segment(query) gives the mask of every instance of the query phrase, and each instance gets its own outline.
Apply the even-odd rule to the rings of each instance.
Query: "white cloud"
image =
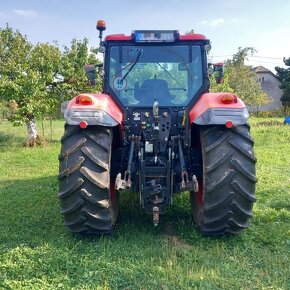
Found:
[[[209,25],[211,26],[215,26],[222,25],[226,22],[225,21],[223,18],[218,18],[216,19],[211,19],[213,20],[209,21]]]
[[[222,18],[216,18],[218,19],[204,20],[198,23],[200,25],[205,25],[214,26],[223,25],[226,21]]]
[[[203,25],[207,25],[208,23],[208,21],[206,20],[202,21],[198,24]]]
[[[13,13],[20,16],[30,17],[34,17],[39,15],[38,14],[36,11],[32,10],[26,10],[16,9],[18,10],[13,10]]]

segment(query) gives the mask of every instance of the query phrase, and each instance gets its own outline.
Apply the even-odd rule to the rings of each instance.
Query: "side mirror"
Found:
[[[210,63],[208,65],[208,73],[210,77],[213,74],[215,78],[217,84],[220,84],[224,82],[224,64],[222,63],[218,63],[214,64]]]
[[[91,85],[95,85],[96,83],[96,69],[94,65],[86,65],[84,68],[86,75],[88,79],[88,84]]]

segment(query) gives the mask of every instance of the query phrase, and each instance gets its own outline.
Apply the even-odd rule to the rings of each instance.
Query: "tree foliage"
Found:
[[[211,82],[210,91],[213,92],[229,92],[234,93],[234,89],[230,86],[229,81],[229,74],[226,69],[224,73],[224,81],[222,83],[218,84],[217,83],[214,74],[210,76],[210,84]]]
[[[281,98],[282,103],[287,106],[289,107],[290,105],[290,58],[286,59],[285,57],[283,60],[285,64],[288,68],[286,68],[276,67],[275,69],[277,73],[277,77],[281,83],[281,84],[280,88],[283,90],[283,94]]]
[[[96,59],[95,54],[89,54],[88,44],[88,40],[89,39],[85,38],[81,41],[73,39],[70,47],[65,47],[62,55],[61,64],[61,69],[58,73],[63,76],[64,80],[61,86],[59,86],[59,90],[63,96],[67,99],[69,99],[73,96],[81,92],[89,91],[93,91],[100,90],[100,78],[95,87],[89,86],[88,87],[87,78],[84,71],[84,66],[87,64],[97,64],[98,60]]]
[[[88,87],[86,77],[84,71],[84,65],[89,63],[96,64],[97,58],[89,54],[87,38],[81,41],[73,39],[70,47],[65,47],[63,51],[56,44],[40,43],[33,45],[18,31],[14,31],[7,25],[4,29],[0,29],[0,101],[10,104],[12,114],[10,118],[16,125],[40,115],[44,115],[49,114],[60,108],[60,104],[66,99],[70,99],[78,93],[88,91],[97,91],[100,87],[100,82],[94,87]]]
[[[244,101],[251,111],[257,110],[259,107],[267,102],[267,97],[265,93],[262,89],[261,84],[257,82],[256,75],[251,66],[245,65],[245,61],[249,53],[253,53],[255,52],[254,48],[250,47],[244,48],[239,48],[237,53],[233,55],[233,58],[226,61],[225,64],[224,82],[221,84],[215,84],[212,77],[211,86],[211,91],[219,92],[218,91],[226,92],[226,91],[235,93],[237,95]]]

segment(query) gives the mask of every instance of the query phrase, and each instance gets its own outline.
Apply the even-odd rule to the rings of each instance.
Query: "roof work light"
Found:
[[[133,36],[136,42],[173,42],[177,39],[179,34],[178,31],[172,30],[174,31],[161,31],[163,30],[153,31],[146,30],[142,31],[135,31],[133,32]]]

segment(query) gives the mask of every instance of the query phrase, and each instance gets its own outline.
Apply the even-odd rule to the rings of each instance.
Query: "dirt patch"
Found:
[[[41,138],[38,134],[37,137],[34,139],[30,139],[32,140],[27,141],[22,145],[25,147],[35,147],[36,145],[40,145],[47,144],[46,140],[42,137]]]
[[[173,230],[171,225],[169,224],[168,223],[165,227],[165,231],[167,238],[169,244],[172,245],[177,248],[182,249],[189,250],[193,247],[191,245],[187,243],[175,234]]]

